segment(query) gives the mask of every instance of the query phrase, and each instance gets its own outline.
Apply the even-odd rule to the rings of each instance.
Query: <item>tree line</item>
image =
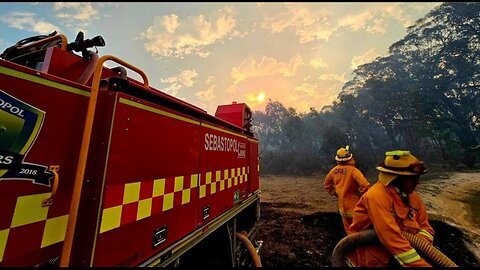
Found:
[[[348,144],[354,154],[358,166],[365,171],[373,170],[376,164],[381,163],[387,150],[409,150],[415,155],[426,161],[427,165],[448,168],[474,168],[480,161],[480,112],[479,108],[480,84],[480,4],[475,2],[452,2],[439,5],[408,28],[406,36],[389,47],[388,55],[358,67],[353,72],[353,79],[345,83],[336,101],[320,110],[312,108],[306,113],[299,113],[293,108],[287,108],[278,101],[268,101],[265,112],[253,111],[253,129],[260,141],[260,164],[262,173],[304,175],[319,171],[327,172],[335,162],[334,157],[337,149]]]

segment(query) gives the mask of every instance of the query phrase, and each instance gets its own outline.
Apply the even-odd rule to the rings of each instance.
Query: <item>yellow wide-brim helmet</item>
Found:
[[[347,161],[353,158],[353,154],[349,151],[349,147],[348,145],[344,148],[342,148],[338,149],[336,154],[335,159],[337,161]]]
[[[379,177],[379,181],[385,185],[387,185],[395,178],[400,175],[418,175],[423,174],[427,172],[427,170],[423,164],[423,162],[413,155],[409,151],[399,150],[386,152],[386,156],[384,162],[376,167],[377,170],[380,171]]]

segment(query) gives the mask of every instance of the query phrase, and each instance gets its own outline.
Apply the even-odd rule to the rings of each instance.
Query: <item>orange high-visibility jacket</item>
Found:
[[[324,187],[327,192],[332,195],[336,194],[338,198],[340,214],[344,217],[352,217],[354,208],[360,197],[370,186],[370,184],[358,168],[355,167],[355,163],[352,157],[352,159],[343,163],[341,163],[330,170],[324,181]]]
[[[427,240],[431,243],[433,242],[434,231],[428,221],[428,217],[425,206],[418,195],[415,191],[408,195],[409,202],[410,206],[406,205],[400,196],[397,189],[393,186],[385,186],[381,183],[377,182],[363,195],[357,204],[354,211],[353,222],[349,228],[349,234],[365,230],[374,228],[382,245],[368,245],[357,248],[347,255],[347,263],[356,266],[362,266],[366,267],[375,266],[387,266],[389,261],[392,256],[403,266],[430,266],[416,251],[405,237],[400,232],[405,231]]]

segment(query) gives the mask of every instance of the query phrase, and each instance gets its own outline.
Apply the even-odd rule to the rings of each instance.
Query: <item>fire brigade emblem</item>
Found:
[[[0,90],[0,180],[30,180],[34,182],[32,183],[50,186],[49,179],[53,177],[53,173],[50,172],[46,166],[24,162],[24,158],[34,143],[41,129],[45,115],[45,112],[13,97],[5,92]]]

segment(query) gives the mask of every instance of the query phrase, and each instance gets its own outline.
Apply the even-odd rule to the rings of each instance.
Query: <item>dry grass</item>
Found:
[[[338,203],[336,197],[330,195],[323,189],[323,182],[325,175],[320,175],[308,177],[286,176],[276,176],[269,175],[261,177],[261,198],[262,202],[280,203],[287,204],[287,209],[303,214],[307,214],[320,211],[324,212],[337,211],[338,207]],[[297,204],[303,207],[296,207]]]

